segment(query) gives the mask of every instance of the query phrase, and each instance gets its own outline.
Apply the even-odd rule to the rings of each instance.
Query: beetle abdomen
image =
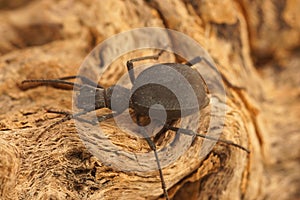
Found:
[[[201,76],[198,72],[186,65],[175,63],[166,63],[152,66],[141,72],[134,82],[131,99],[134,108],[139,114],[148,115],[149,108],[153,105],[158,104],[164,107],[164,109],[167,113],[168,119],[176,119],[191,114],[204,107],[209,103],[209,99],[206,94],[205,85]],[[156,109],[162,109],[161,107]]]

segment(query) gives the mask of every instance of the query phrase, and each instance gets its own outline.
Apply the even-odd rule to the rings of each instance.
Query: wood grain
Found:
[[[74,75],[85,57],[97,44],[117,33],[135,28],[152,26],[170,28],[188,35],[198,42],[210,53],[223,77],[226,91],[226,101],[227,109],[224,130],[221,138],[229,140],[247,147],[252,152],[249,154],[219,142],[208,155],[200,160],[196,155],[201,149],[202,139],[197,139],[184,155],[170,166],[165,167],[163,171],[170,197],[176,200],[187,199],[300,199],[299,188],[299,133],[300,127],[298,121],[300,115],[299,100],[299,56],[300,36],[299,13],[295,11],[298,1],[291,0],[278,3],[274,1],[222,0],[205,0],[129,1],[74,1],[70,0],[60,1],[51,0],[47,1],[28,1],[24,3],[0,4],[0,107],[0,199],[164,199],[157,170],[145,173],[119,171],[104,164],[89,152],[78,135],[73,120],[67,121],[45,132],[45,128],[64,116],[45,112],[47,109],[72,111],[72,92],[46,87],[39,87],[27,90],[20,89],[21,81],[25,79],[43,79]],[[114,142],[133,151],[150,151],[146,141],[131,137],[108,121],[104,126]],[[101,81],[106,88],[126,72],[125,61],[134,56],[149,55],[148,51],[129,54],[114,62]],[[178,61],[174,55],[165,55],[161,60]]]

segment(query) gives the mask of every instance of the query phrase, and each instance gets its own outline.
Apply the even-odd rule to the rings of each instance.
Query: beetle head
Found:
[[[104,94],[105,90],[101,88],[92,87],[88,85],[84,85],[79,89],[79,93],[76,100],[76,104],[79,109],[82,109],[87,111],[90,110],[94,110],[106,107]]]

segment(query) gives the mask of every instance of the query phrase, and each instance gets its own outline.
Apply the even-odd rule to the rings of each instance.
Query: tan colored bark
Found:
[[[201,140],[197,139],[192,147],[175,163],[163,169],[170,197],[177,199],[277,199],[298,199],[299,195],[299,147],[299,86],[299,39],[300,27],[296,20],[299,15],[295,10],[298,1],[289,0],[279,5],[272,1],[256,2],[243,0],[177,1],[117,1],[58,1],[49,1],[31,1],[23,5],[16,2],[17,8],[3,7],[0,14],[0,109],[0,199],[163,199],[159,176],[157,171],[145,173],[121,172],[104,165],[87,150],[77,134],[73,121],[67,121],[40,135],[47,126],[62,118],[60,115],[47,113],[45,109],[71,110],[72,96],[71,92],[47,87],[40,87],[25,91],[20,89],[20,82],[25,79],[40,79],[61,77],[75,74],[84,58],[96,44],[117,33],[139,27],[152,26],[165,27],[185,33],[200,43],[212,56],[225,80],[228,109],[223,138],[245,146],[250,150],[250,154],[227,145],[219,144],[202,161],[194,156],[201,148]],[[122,146],[126,146],[135,150],[149,151],[146,141],[125,137],[124,133],[108,122],[105,126],[108,131],[113,134],[112,140]],[[101,83],[106,86],[111,84],[127,70],[121,67],[127,59],[141,54],[132,53],[117,61],[103,79]],[[161,57],[162,60],[174,61],[174,56],[170,55]],[[116,73],[114,66],[121,66]],[[241,90],[233,86],[246,88]],[[253,63],[261,68],[256,69]]]

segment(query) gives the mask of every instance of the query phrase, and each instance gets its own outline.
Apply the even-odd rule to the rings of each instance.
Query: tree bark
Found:
[[[169,196],[173,199],[241,199],[299,199],[299,176],[297,172],[300,150],[297,144],[299,140],[299,93],[299,62],[300,26],[296,19],[300,16],[295,10],[297,2],[291,0],[278,4],[272,1],[264,1],[256,4],[246,0],[176,1],[140,1],[64,1],[29,1],[24,4],[3,4],[0,13],[0,83],[0,170],[0,199],[164,199],[158,171],[145,172],[121,171],[106,165],[89,152],[79,136],[73,120],[61,123],[46,131],[47,127],[64,117],[63,115],[47,113],[47,109],[66,111],[72,111],[72,92],[48,87],[39,87],[22,91],[21,81],[27,79],[48,79],[78,74],[77,70],[87,54],[99,43],[117,33],[135,28],[152,26],[168,28],[179,31],[191,37],[198,42],[210,53],[223,77],[226,93],[226,103],[227,109],[222,138],[244,146],[250,150],[250,154],[231,146],[219,143],[201,160],[198,156],[203,140],[197,138],[189,149],[175,162],[163,169]],[[114,142],[130,150],[147,152],[151,151],[144,140],[131,137],[108,121],[104,126]],[[149,54],[154,51],[134,52],[115,61],[99,82],[107,88],[126,72],[125,61],[131,58]],[[174,55],[168,54],[158,60],[164,62],[180,62]]]

